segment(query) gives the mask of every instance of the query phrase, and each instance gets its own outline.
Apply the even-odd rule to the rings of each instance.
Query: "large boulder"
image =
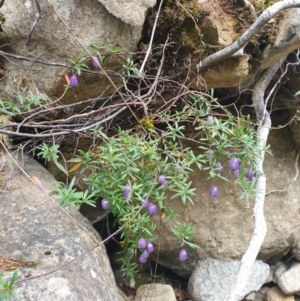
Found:
[[[300,263],[298,262],[294,262],[288,270],[281,275],[279,279],[278,284],[283,293],[289,295],[293,294],[300,295]]]
[[[145,14],[148,8],[152,7],[156,4],[156,0],[145,0],[141,1],[129,0],[99,0],[106,8],[110,12],[115,16],[119,18],[126,23],[136,26],[140,26],[144,24]]]
[[[193,301],[221,301],[226,300],[229,296],[231,287],[235,284],[236,278],[240,263],[238,261],[224,262],[208,258],[209,259],[200,260],[193,272],[189,280],[188,287],[188,294]],[[255,261],[252,269],[250,278],[243,291],[244,296],[245,296],[252,292],[259,290],[264,283],[269,273],[269,266],[261,261]]]
[[[293,301],[295,300],[294,296],[290,295],[287,295],[283,294],[281,290],[277,287],[274,287],[269,290],[268,291],[265,296],[265,301]]]
[[[293,8],[284,11],[276,20],[272,19],[269,25],[262,28],[260,35],[266,36],[265,46],[261,45],[262,52],[254,54],[254,50],[246,44],[245,51],[240,54],[233,55],[232,57],[212,66],[206,71],[204,72],[203,77],[206,87],[210,88],[238,86],[240,90],[249,87],[248,85],[255,79],[260,72],[275,65],[279,61],[285,59],[289,53],[299,48],[300,44],[300,40],[299,36],[300,30],[299,16],[300,8]],[[247,29],[246,27],[241,34],[243,34]],[[271,30],[267,27],[271,25]]]
[[[239,260],[245,252],[251,237],[253,229],[252,200],[239,200],[240,193],[227,169],[228,163],[223,161],[224,175],[230,179],[230,183],[217,179],[207,180],[208,172],[195,170],[192,175],[191,179],[196,190],[196,194],[193,199],[194,203],[190,210],[177,199],[167,201],[166,206],[170,206],[176,212],[194,225],[194,242],[200,247],[195,250],[188,250],[188,260],[182,265],[178,260],[178,255],[180,248],[180,242],[173,234],[171,228],[176,226],[176,222],[157,218],[157,240],[160,244],[159,263],[171,269],[184,276],[190,276],[199,259],[212,258],[224,261]],[[300,192],[300,177],[295,177],[296,173],[295,165],[296,161],[296,147],[288,128],[271,131],[268,142],[271,146],[272,155],[267,153],[263,167],[267,177],[267,192],[264,211],[267,224],[267,234],[259,254],[258,258],[263,260],[272,262],[281,257],[291,250],[299,239],[300,235],[298,228],[298,214],[300,207],[298,200]],[[219,190],[219,195],[216,199],[209,196],[210,185],[216,185]]]
[[[50,195],[55,188],[55,181],[52,175],[35,161],[25,156],[18,160],[18,164],[23,167],[26,173],[21,172],[11,159],[2,153],[1,160],[0,197],[1,219],[0,249],[1,261],[0,270],[4,270],[4,276],[7,280],[12,274],[12,267],[19,267],[19,274],[21,278],[16,284],[16,295],[20,301],[41,300],[45,301],[56,300],[97,300],[124,301],[117,288],[105,248],[98,234],[87,220],[72,206],[63,211],[57,204],[53,195],[50,199],[44,194]],[[42,183],[45,194],[27,177],[30,176],[41,187],[38,180]]]
[[[153,284],[149,284],[140,286],[137,290],[136,294],[135,301],[145,301],[149,300],[156,301],[167,301],[165,300],[171,301],[175,301],[177,300],[173,289],[170,285],[166,284],[154,283]]]
[[[125,23],[111,14],[107,10],[100,2],[91,0],[83,1],[72,0],[68,1],[53,1],[39,0],[42,16],[34,29],[30,41],[26,47],[25,44],[31,28],[37,16],[38,11],[34,1],[22,1],[18,4],[14,1],[6,1],[1,10],[6,19],[2,26],[7,38],[2,44],[10,45],[1,49],[19,56],[27,58],[27,60],[8,57],[2,58],[2,63],[6,69],[7,75],[2,83],[10,93],[25,93],[28,89],[34,93],[43,92],[51,96],[62,96],[66,84],[64,74],[72,74],[72,69],[52,64],[66,65],[67,59],[78,60],[79,54],[85,51],[84,47],[88,47],[91,43],[100,46],[120,46],[122,53],[122,58],[111,57],[109,54],[105,55],[104,68],[108,70],[120,71],[125,60],[135,49],[137,44],[141,37],[142,23],[137,26],[133,26]],[[73,103],[79,100],[100,96],[105,91],[106,95],[111,94],[115,89],[107,77],[98,72],[84,73],[79,79],[79,87],[68,91],[63,99],[63,103]],[[118,87],[122,82],[120,77],[112,75],[112,80]],[[91,68],[91,59],[87,61],[87,65]],[[139,17],[144,20],[144,14]],[[126,5],[122,11],[126,12]],[[87,60],[89,55],[85,53]]]

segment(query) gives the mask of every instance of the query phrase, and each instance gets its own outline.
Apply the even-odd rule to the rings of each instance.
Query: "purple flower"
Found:
[[[142,263],[146,263],[147,261],[147,259],[142,253],[139,257],[139,262]]]
[[[164,175],[160,175],[158,178],[158,183],[162,185],[161,186],[164,190],[168,185],[168,181],[166,180],[166,176]]]
[[[213,197],[217,197],[219,193],[217,187],[216,186],[212,186],[210,189],[210,196]]]
[[[240,168],[239,160],[235,157],[232,157],[229,161],[229,169],[233,171],[234,171]]]
[[[131,258],[134,254],[135,253],[133,248],[131,248],[128,253]]]
[[[130,189],[129,184],[126,184],[124,188],[123,195],[125,198],[128,198],[130,193]]]
[[[142,208],[145,209],[149,207],[150,202],[146,199],[144,200],[142,200]]]
[[[72,76],[71,74],[70,81],[70,86],[73,87],[73,88],[78,86],[78,80],[75,74],[73,74]]]
[[[100,63],[98,57],[97,56],[93,56],[92,59],[92,63],[93,67],[97,69],[98,68],[100,67]]]
[[[146,258],[148,258],[150,254],[147,250],[144,250],[142,254],[140,255],[142,255]]]
[[[149,215],[153,216],[154,215],[157,213],[157,206],[155,204],[151,203],[150,203],[148,207],[148,211]]]
[[[212,116],[208,116],[206,120],[206,121],[208,125],[212,125],[214,117]]]
[[[187,251],[184,249],[182,249],[179,254],[179,261],[182,262],[186,261],[187,257]]]
[[[241,170],[237,169],[232,172],[233,176],[234,180],[235,179],[239,178],[240,172],[240,171]]]
[[[109,201],[106,199],[102,199],[101,204],[102,208],[105,210],[107,210],[109,207]]]
[[[254,175],[254,173],[252,169],[249,169],[246,174],[246,176],[249,180],[250,181],[253,179]]]
[[[166,181],[160,186],[164,189],[168,187],[168,181],[166,180]]]
[[[208,150],[207,153],[207,157],[206,155],[207,160],[211,161],[212,160],[214,155],[214,151],[212,150]]]
[[[154,247],[153,243],[149,242],[148,241],[146,248],[146,251],[147,249],[148,253],[152,253],[154,251]]]
[[[147,241],[143,238],[139,238],[138,240],[138,244],[137,244],[139,248],[141,248],[145,249],[147,245]]]
[[[221,174],[223,170],[223,168],[220,162],[216,162],[216,172],[220,174]]]
[[[158,183],[160,184],[164,184],[166,180],[166,179],[165,175],[160,175],[158,178]]]

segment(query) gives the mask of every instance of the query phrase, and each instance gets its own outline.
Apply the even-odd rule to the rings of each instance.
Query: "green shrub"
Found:
[[[60,182],[57,191],[62,205],[75,204],[78,208],[84,201],[83,194],[91,201],[102,201],[102,206],[115,217],[115,221],[121,229],[122,263],[122,271],[133,280],[138,266],[132,259],[140,254],[145,250],[138,247],[138,239],[143,238],[152,243],[154,239],[152,234],[155,228],[152,216],[157,213],[170,219],[177,219],[177,215],[173,208],[167,207],[165,203],[167,197],[175,198],[179,197],[184,205],[190,208],[193,204],[195,190],[190,179],[190,173],[196,168],[209,170],[210,178],[219,177],[228,181],[220,171],[220,160],[225,168],[228,164],[226,161],[234,156],[240,161],[239,176],[236,182],[243,190],[241,197],[249,197],[255,193],[253,181],[247,180],[246,173],[250,167],[255,173],[255,167],[251,164],[259,153],[257,147],[256,134],[249,117],[237,118],[225,109],[218,118],[211,115],[207,118],[208,114],[213,113],[214,107],[218,107],[218,102],[210,101],[202,96],[191,95],[189,100],[181,111],[170,112],[142,119],[139,126],[132,130],[125,130],[117,129],[115,135],[108,137],[104,134],[102,129],[93,129],[93,133],[99,133],[97,137],[103,141],[91,152],[81,151],[77,160],[82,163],[83,178],[87,188],[84,192],[79,192],[73,187],[75,178],[68,187]],[[173,233],[178,239],[180,246],[186,245],[192,248],[198,247],[193,243],[193,225],[179,219]],[[192,148],[183,146],[182,142],[186,139],[184,132],[187,125],[198,133],[197,138],[201,152],[197,156]],[[143,207],[145,200],[148,205],[148,209]],[[140,262],[145,262],[145,258],[140,258]],[[148,202],[153,204],[151,211]]]

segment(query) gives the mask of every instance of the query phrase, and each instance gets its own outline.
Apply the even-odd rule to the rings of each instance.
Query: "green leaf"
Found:
[[[20,274],[19,276],[18,274],[18,270],[15,270],[11,279],[10,282],[9,286],[12,287],[17,280],[21,278]]]
[[[11,112],[4,108],[0,108],[0,113],[11,116],[15,116],[15,114]]]
[[[53,161],[58,168],[60,170],[68,176],[69,175],[68,171],[64,168],[64,166],[59,163],[55,158]]]
[[[130,284],[129,282],[130,287],[134,288],[135,286],[135,281],[134,277],[131,277],[130,280]]]
[[[0,288],[4,286],[4,282],[5,283],[3,279],[3,275],[1,273],[0,275]]]

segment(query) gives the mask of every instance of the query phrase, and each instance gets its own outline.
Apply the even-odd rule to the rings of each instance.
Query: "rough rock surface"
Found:
[[[278,282],[283,273],[284,273],[288,270],[288,266],[286,265],[284,261],[280,260],[273,266],[274,268],[273,282],[277,283],[278,285]]]
[[[280,23],[278,33],[274,45],[269,45],[264,51],[261,58],[257,61],[253,63],[253,69],[251,72],[255,73],[259,70],[264,70],[274,65],[279,61],[285,58],[288,54],[296,49],[300,46],[300,23],[299,18],[300,8],[293,8],[284,11],[284,17]]]
[[[270,267],[270,271],[268,276],[266,280],[265,279],[265,283],[268,283],[273,282],[274,278],[274,276],[276,269],[275,265],[271,265]]]
[[[216,88],[225,86],[230,87],[236,86],[237,82],[239,81],[243,82],[245,80],[249,77],[249,59],[250,57],[246,55],[240,56],[235,56],[226,60],[226,61],[220,63],[206,71],[204,78],[206,83],[210,87],[216,87]],[[226,73],[226,85],[225,83],[224,76]],[[230,70],[230,73],[227,71]]]
[[[278,26],[278,32],[276,36],[276,41],[272,46],[271,42],[264,50],[260,57],[253,59],[246,55],[238,57],[234,57],[234,56],[215,65],[210,67],[208,71],[203,76],[206,88],[217,87],[229,87],[238,85],[238,86],[243,88],[243,81],[257,75],[260,72],[272,66],[277,62],[283,59],[285,59],[288,54],[296,49],[300,47],[300,37],[299,8],[294,8],[292,9],[285,10],[285,15]],[[215,78],[213,74],[219,74]],[[234,33],[232,30],[231,34],[233,37]],[[223,27],[223,24],[218,25]]]
[[[243,300],[244,301],[263,301],[264,299],[264,294],[262,292],[258,291],[259,292],[254,292],[246,296]]]
[[[281,290],[277,287],[274,287],[269,290],[268,291],[265,296],[264,300],[267,301],[293,301],[295,300],[293,295],[288,296],[288,295],[283,294]]]
[[[194,226],[194,242],[201,247],[196,250],[189,250],[187,261],[182,266],[177,260],[180,244],[170,229],[177,224],[164,219],[162,223],[160,219],[156,217],[157,225],[157,230],[165,234],[159,236],[160,246],[160,252],[159,263],[170,268],[180,274],[186,276],[191,274],[199,259],[212,258],[224,261],[239,260],[245,252],[253,230],[252,201],[239,200],[240,192],[232,180],[227,182],[217,179],[207,181],[208,173],[195,170],[191,179],[196,190],[196,195],[193,199],[194,203],[190,210],[183,206],[180,200],[168,200],[167,205],[171,206],[177,213],[190,221]],[[268,142],[271,147],[272,155],[267,154],[265,158],[264,169],[267,176],[267,193],[264,212],[267,224],[267,234],[259,254],[259,259],[276,261],[288,252],[300,238],[298,213],[300,209],[299,197],[300,191],[300,176],[293,182],[296,171],[295,167],[296,147],[291,134],[287,128],[271,131]],[[219,195],[216,199],[209,196],[210,185],[216,185],[219,190]],[[232,179],[229,173],[225,170],[228,165],[227,161],[222,163],[224,167],[224,175]],[[286,191],[291,183],[291,188]],[[274,190],[278,191],[269,193]]]
[[[175,301],[177,300],[173,289],[170,285],[166,284],[159,284],[153,283],[155,284],[149,284],[140,286],[137,291],[136,294],[135,301],[167,301],[165,300],[171,301]]]
[[[300,261],[300,241],[299,238],[292,249],[291,253],[293,254],[296,260]],[[299,130],[298,131],[299,133]]]
[[[194,270],[189,280],[188,289],[188,294],[193,301],[221,301],[226,300],[226,296],[230,293],[230,289],[234,283],[239,266],[239,262],[235,261],[229,262],[223,262],[213,259],[205,259],[199,261],[197,266]],[[269,273],[269,266],[261,261],[255,261],[249,281],[248,281],[244,290],[244,296],[245,296],[254,291],[258,291],[263,284]]]
[[[142,0],[138,1],[132,0],[99,0],[106,8],[109,12],[126,23],[135,26],[139,26],[143,25],[145,18],[145,14],[147,9],[154,6],[156,4],[156,0]]]
[[[227,14],[219,14],[213,11],[208,16],[204,17],[203,21],[201,25],[201,31],[205,39],[209,44],[214,45],[219,45],[226,46],[232,43],[235,36],[234,28],[235,22],[231,16]]]
[[[295,294],[300,295],[300,263],[296,262],[292,264],[292,265],[286,272],[281,275],[279,279],[278,284],[283,293],[288,294]]]
[[[81,227],[73,221],[52,201],[47,198],[24,174],[19,171],[10,158],[1,154],[0,188],[0,201],[1,215],[0,254],[6,258],[12,258],[26,262],[34,262],[36,267],[25,266],[19,268],[21,279],[16,285],[16,294],[19,301],[35,301],[40,300],[47,301],[58,300],[62,301],[89,300],[97,300],[124,301],[120,294],[119,294],[105,249],[103,245],[96,246],[101,243],[100,237],[87,220],[73,207],[66,210]],[[55,181],[51,174],[35,161],[25,156],[19,163],[24,164],[24,168],[28,175],[39,179],[47,193],[53,192]],[[3,272],[6,279],[11,276],[12,272]]]
[[[36,18],[37,9],[34,1],[25,0],[17,4],[13,1],[6,1],[1,10],[6,19],[3,25],[3,29],[7,36],[7,40],[2,42],[10,45],[1,49],[14,54],[48,63],[56,63],[65,64],[67,59],[77,60],[78,54],[84,50],[72,35],[55,12],[54,7],[82,45],[86,47],[93,43],[100,46],[119,45],[124,53],[133,52],[141,36],[142,26],[132,26],[124,23],[109,13],[100,2],[91,0],[81,1],[75,0],[63,1],[53,0],[51,6],[47,0],[39,0],[42,12],[42,17],[35,28],[28,46],[24,46],[32,25]],[[4,80],[4,87],[9,91],[17,93],[25,89],[43,92],[51,96],[54,95],[61,96],[64,90],[65,81],[64,74],[71,74],[73,70],[61,67],[55,67],[11,58],[3,61],[8,76]],[[64,102],[68,103],[101,95],[105,91],[110,94],[114,90],[105,76],[90,73],[80,76],[79,81],[80,88],[69,90],[64,98]],[[115,58],[107,56],[104,65],[104,69],[119,71],[123,63]],[[121,83],[120,79],[113,77],[116,84]],[[86,64],[91,66],[91,61]]]

